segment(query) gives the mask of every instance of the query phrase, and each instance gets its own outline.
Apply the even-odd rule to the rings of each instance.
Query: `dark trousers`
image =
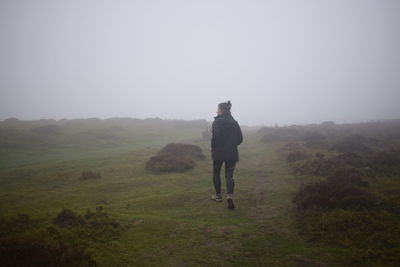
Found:
[[[221,194],[221,180],[220,176],[222,165],[225,162],[225,174],[227,190],[227,194],[233,194],[234,190],[234,182],[233,173],[235,168],[236,162],[237,161],[226,161],[228,160],[223,161],[215,160],[213,162],[213,181],[215,189],[216,194]]]

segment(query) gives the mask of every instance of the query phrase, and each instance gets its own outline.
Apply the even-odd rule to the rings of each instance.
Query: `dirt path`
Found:
[[[254,214],[257,219],[260,223],[264,222],[269,219],[275,217],[277,212],[271,202],[270,196],[276,192],[271,191],[271,176],[275,173],[265,163],[265,159],[261,156],[257,164],[257,168],[255,172],[256,178],[252,191],[255,196],[254,210]]]
[[[256,177],[252,188],[252,194],[254,194],[255,201],[254,206],[252,209],[252,216],[262,225],[270,231],[278,231],[287,234],[292,225],[288,216],[291,216],[293,206],[292,199],[298,188],[298,183],[295,178],[291,173],[289,168],[284,160],[280,156],[277,151],[278,146],[267,146],[257,153],[255,168],[254,172]]]
[[[250,237],[239,250],[247,250],[240,253],[249,259],[241,262],[242,265],[261,266],[326,266],[319,261],[314,260],[315,255],[312,249],[308,250],[303,240],[299,237],[296,225],[296,220],[294,212],[294,203],[291,201],[298,190],[299,182],[292,173],[290,167],[286,161],[278,151],[280,144],[264,144],[260,145],[255,142],[249,145],[249,150],[253,150],[252,157],[247,159],[243,166],[254,175],[247,190],[250,200],[246,203],[248,206],[248,211],[247,215],[254,220],[256,229],[250,236]]]

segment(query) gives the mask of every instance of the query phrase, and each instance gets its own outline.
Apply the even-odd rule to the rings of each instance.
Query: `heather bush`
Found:
[[[45,223],[43,220],[33,219],[28,215],[24,214],[19,214],[11,217],[4,217],[0,219],[0,266],[92,266],[96,266],[96,262],[91,255],[86,252],[85,247],[79,242],[80,236],[73,236],[74,243],[60,235],[55,235],[54,232],[45,227]]]
[[[183,172],[194,168],[195,164],[195,160],[203,159],[205,158],[202,152],[201,148],[195,145],[187,144],[176,144],[172,143],[167,145],[162,149],[154,156],[149,159],[146,164],[145,167],[146,170],[158,172]]]

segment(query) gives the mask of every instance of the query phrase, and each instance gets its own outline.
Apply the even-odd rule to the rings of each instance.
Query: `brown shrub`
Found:
[[[303,137],[303,141],[304,141],[306,146],[309,147],[313,148],[314,147],[318,147],[322,146],[326,144],[326,136],[318,132],[306,132]]]
[[[294,200],[297,206],[298,210],[304,210],[309,208],[312,206],[325,210],[340,208],[344,209],[353,208],[359,208],[363,207],[368,208],[375,206],[379,203],[378,198],[366,191],[366,190],[361,187],[369,185],[359,178],[335,177],[318,183],[303,185],[295,197]]]
[[[84,221],[81,216],[76,214],[76,213],[71,210],[64,208],[63,208],[61,212],[55,217],[54,222],[56,224],[62,227],[75,226],[80,225],[84,223]]]
[[[147,170],[159,172],[183,172],[194,168],[195,164],[193,160],[187,159],[182,159],[176,156],[172,155],[167,155],[163,154],[165,155],[159,155],[151,157],[147,162],[145,166],[146,171]]]
[[[333,145],[332,148],[333,149],[337,151],[344,152],[369,152],[370,150],[368,146],[367,145],[367,139],[363,136],[356,134],[352,134],[354,135],[349,135],[344,137],[338,142]]]
[[[89,238],[93,240],[101,240],[108,236],[109,237],[113,237],[118,235],[121,228],[119,222],[115,219],[109,216],[107,212],[104,211],[102,206],[97,206],[94,212],[89,209],[87,209],[85,214],[81,215],[76,214],[74,211],[64,208],[62,210],[54,219],[54,223],[62,228],[66,227],[70,229],[75,232],[78,236],[82,236]]]
[[[159,156],[162,155],[172,155],[181,158],[189,158],[193,160],[199,159],[203,159],[205,158],[200,147],[196,145],[188,144],[182,144],[170,143],[161,149],[157,155]]]
[[[1,240],[0,253],[0,266],[29,266],[33,267],[50,266],[97,266],[96,261],[82,250],[62,242],[56,242],[44,239],[31,237],[29,236],[20,237],[6,238]]]
[[[295,172],[299,174],[308,174],[316,176],[334,177],[339,176],[354,177],[367,176],[371,176],[372,172],[369,166],[368,161],[363,157],[357,154],[353,153],[343,153],[330,158],[326,158],[320,153],[315,155],[315,157],[308,160],[303,164],[295,168]]]
[[[74,241],[72,245],[69,239],[54,236],[51,231],[47,231],[43,228],[43,224],[42,220],[36,219],[32,219],[29,215],[23,214],[19,214],[12,217],[6,217],[0,218],[0,266],[96,266],[96,263],[90,254],[86,254],[85,247]]]
[[[194,168],[195,164],[194,160],[203,159],[205,158],[202,152],[201,148],[195,145],[187,144],[176,144],[172,143],[167,145],[157,153],[157,155],[150,158],[145,165],[145,169],[150,171],[161,172],[183,172]]]

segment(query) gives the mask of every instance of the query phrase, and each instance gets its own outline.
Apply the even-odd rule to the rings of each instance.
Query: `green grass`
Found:
[[[235,211],[228,210],[225,203],[212,202],[210,197],[213,192],[212,177],[212,163],[210,158],[209,141],[198,141],[202,133],[197,129],[177,129],[165,127],[147,134],[143,128],[140,133],[127,132],[113,141],[113,145],[107,146],[104,140],[92,140],[87,143],[73,135],[67,135],[68,141],[61,143],[63,136],[52,137],[54,142],[46,143],[44,138],[42,146],[26,144],[27,148],[2,150],[0,178],[0,216],[7,216],[23,212],[35,218],[46,219],[48,224],[64,207],[82,213],[88,208],[93,209],[101,204],[107,212],[126,226],[119,238],[90,243],[88,250],[101,266],[301,266],[303,261],[314,263],[322,262],[331,266],[343,266],[346,262],[345,251],[339,248],[318,246],[302,241],[297,232],[292,200],[301,183],[292,175],[291,168],[276,150],[282,144],[276,143],[261,143],[257,134],[253,132],[244,132],[244,142],[239,148],[240,160],[235,170]],[[153,174],[144,170],[145,161],[167,143],[178,141],[197,144],[202,147],[206,160],[197,161],[194,169],[184,173]],[[79,181],[80,172],[87,170],[101,173],[102,179]],[[225,183],[223,178],[223,195],[225,191]]]

